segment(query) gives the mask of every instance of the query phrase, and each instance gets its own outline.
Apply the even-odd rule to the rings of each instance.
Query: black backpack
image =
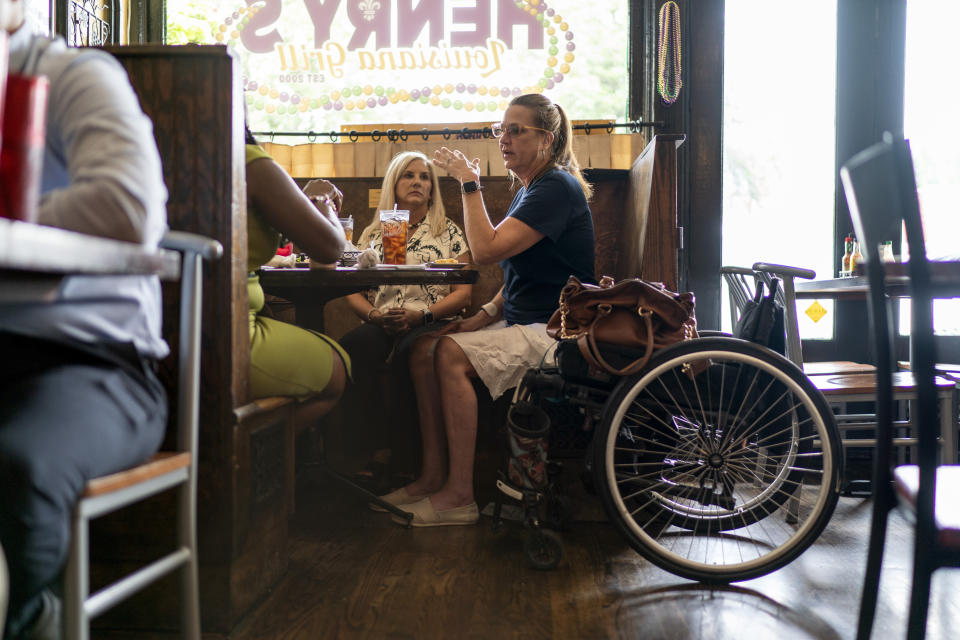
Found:
[[[763,296],[764,288],[763,282],[758,282],[754,298],[746,303],[734,328],[733,336],[763,345],[785,356],[785,313],[783,305],[775,298],[780,282],[778,278],[772,278],[770,284],[770,292],[768,296]]]

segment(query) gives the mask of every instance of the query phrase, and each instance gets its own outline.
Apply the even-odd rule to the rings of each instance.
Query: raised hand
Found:
[[[323,179],[313,179],[306,184],[303,190],[306,195],[316,204],[326,198],[331,202],[335,213],[341,210],[343,199],[343,193],[332,183]]]
[[[448,174],[462,182],[474,180],[479,180],[480,174],[480,159],[476,158],[471,161],[459,150],[452,150],[446,147],[442,147],[434,152],[433,164],[440,169],[445,170]]]

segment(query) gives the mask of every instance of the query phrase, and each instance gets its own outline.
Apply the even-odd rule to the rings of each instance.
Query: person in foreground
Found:
[[[336,212],[343,195],[327,181],[328,192],[311,200],[257,142],[247,128],[246,135],[246,156],[248,211],[248,279],[250,354],[250,390],[252,397],[291,396],[303,399],[295,417],[300,430],[332,409],[345,389],[350,372],[350,359],[340,345],[327,336],[263,315],[265,299],[256,270],[276,253],[282,234],[310,255],[313,263],[334,264],[344,250],[345,240]]]
[[[397,421],[388,419],[388,398],[412,393],[407,374],[410,347],[418,337],[443,326],[470,304],[472,285],[459,285],[386,285],[368,293],[358,293],[347,296],[347,304],[364,323],[344,335],[340,341],[352,358],[355,383],[347,396],[352,396],[356,422],[371,432],[372,460],[357,478],[377,490],[391,478],[392,439]],[[443,259],[455,259],[459,262],[469,262],[470,258],[463,232],[453,221],[446,217],[435,169],[422,152],[409,151],[394,156],[384,176],[378,209],[397,208],[410,211],[406,247],[406,264],[424,264]],[[377,215],[358,240],[359,249],[370,247],[382,255],[382,229]],[[391,390],[380,389],[378,374],[388,360],[393,373]]]
[[[169,351],[161,336],[161,297],[156,276],[92,277],[70,276],[62,280],[51,302],[0,302],[0,502],[0,540],[9,564],[10,588],[5,638],[59,638],[59,603],[49,588],[57,581],[68,554],[70,513],[87,480],[141,463],[159,448],[166,427],[167,399],[155,372],[156,363]],[[24,1],[14,0],[5,27],[10,36],[9,72],[49,77],[39,223],[156,248],[166,228],[166,192],[151,122],[143,113],[123,68],[111,56],[95,49],[69,49],[61,38],[37,37],[24,19]]]
[[[538,93],[514,97],[501,122],[493,127],[506,168],[522,184],[501,224],[493,226],[485,208],[478,160],[470,161],[459,151],[442,148],[435,154],[434,163],[461,182],[466,235],[476,264],[499,263],[504,272],[504,286],[475,316],[444,326],[439,338],[426,336],[415,342],[411,357],[411,371],[416,389],[423,443],[423,463],[420,476],[410,484],[384,496],[384,500],[414,514],[412,526],[473,524],[480,518],[474,498],[473,475],[477,421],[477,398],[471,379],[479,377],[494,399],[518,383],[527,369],[537,366],[554,341],[546,335],[546,323],[557,306],[560,292],[571,274],[586,282],[594,282],[594,233],[588,201],[591,193],[572,150],[572,127],[563,109]],[[394,515],[396,522],[406,524],[405,520]]]

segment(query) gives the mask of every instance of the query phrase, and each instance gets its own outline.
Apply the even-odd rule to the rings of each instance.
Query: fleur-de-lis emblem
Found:
[[[360,0],[358,7],[361,10],[364,20],[368,21],[372,21],[382,5],[378,0]]]

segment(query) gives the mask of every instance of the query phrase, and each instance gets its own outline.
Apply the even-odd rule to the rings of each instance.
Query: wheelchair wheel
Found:
[[[826,401],[796,366],[776,353],[747,341],[716,337],[683,342],[660,351],[640,373],[622,380],[607,402],[594,442],[594,469],[596,486],[608,515],[634,549],[656,565],[679,576],[710,583],[725,583],[759,577],[786,565],[806,549],[822,531],[836,507],[842,459],[838,433]]]

